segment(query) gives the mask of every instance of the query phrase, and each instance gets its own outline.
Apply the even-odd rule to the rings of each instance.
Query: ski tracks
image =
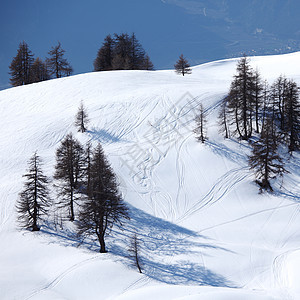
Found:
[[[291,296],[289,292],[290,288],[290,280],[288,272],[288,266],[287,261],[289,256],[293,253],[297,251],[299,251],[299,249],[294,249],[296,250],[290,250],[280,254],[275,257],[273,261],[272,268],[273,277],[274,283],[275,288],[280,289],[280,292],[282,299],[287,300],[294,300],[295,298]]]
[[[77,269],[91,262],[92,261],[100,258],[100,255],[96,255],[92,257],[79,262],[66,269],[66,270],[61,273],[51,281],[43,287],[33,292],[28,296],[25,298],[23,299],[26,300],[30,299],[41,293],[54,287],[59,283],[68,275]]]
[[[247,178],[252,175],[244,171],[248,168],[246,166],[241,168],[237,168],[229,171],[225,174],[220,177],[219,178],[208,192],[202,199],[198,201],[179,218],[178,218],[176,222],[179,223],[185,220],[194,214],[201,209],[206,208],[212,205],[223,198],[227,194],[237,185],[239,184]]]
[[[149,196],[149,199],[155,216],[162,216],[170,220],[180,222],[192,215],[202,208],[210,206],[221,199],[238,184],[249,176],[249,172],[245,172],[246,167],[237,168],[229,171],[217,180],[206,195],[194,205],[190,206],[190,199],[188,199],[188,194],[185,190],[185,176],[186,168],[184,160],[183,149],[187,152],[187,142],[193,135],[191,127],[193,120],[191,115],[199,102],[206,101],[212,97],[208,93],[190,99],[180,107],[173,105],[171,100],[163,95],[158,106],[158,101],[154,107],[157,110],[165,112],[153,125],[150,121],[149,131],[150,136],[157,139],[151,141],[149,136],[139,136],[137,132],[141,123],[140,119],[134,128],[134,134],[141,153],[137,153],[136,157],[129,156],[126,160],[131,166],[136,168],[136,172],[132,172],[132,180],[143,188]],[[154,170],[168,155],[173,148],[176,152],[176,159],[175,163],[177,182],[176,200],[172,202],[172,197],[169,191],[163,189],[163,187],[159,184],[155,186],[155,182],[159,183],[160,179],[154,174]],[[224,144],[218,144],[208,141],[208,145],[218,154],[229,158],[236,161],[245,163],[245,156],[231,151]],[[219,107],[221,100],[215,102],[206,108],[206,114],[210,114]],[[142,123],[149,119],[151,115],[147,113],[145,118],[143,118]],[[165,122],[170,119],[170,115],[172,120],[167,129]],[[186,125],[183,121],[187,119],[187,114],[191,120]],[[167,134],[164,130],[170,130]],[[141,159],[140,163],[137,158]]]

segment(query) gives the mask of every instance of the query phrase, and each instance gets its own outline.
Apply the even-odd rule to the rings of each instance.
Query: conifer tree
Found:
[[[146,53],[143,64],[143,68],[141,69],[148,70],[154,70],[154,66],[150,59],[150,58]]]
[[[289,80],[281,75],[271,87],[270,100],[271,104],[269,109],[273,111],[272,112],[273,117],[277,123],[282,137],[282,142],[286,143],[290,152],[292,152],[299,149],[300,143],[300,112],[299,93],[299,89],[297,85],[293,80]]]
[[[281,75],[273,84],[271,87],[270,95],[273,107],[275,120],[276,119],[278,121],[281,132],[284,130],[286,113],[285,114],[287,95],[287,89],[288,81],[285,77]]]
[[[256,175],[256,181],[260,186],[260,190],[266,190],[273,191],[270,183],[270,179],[276,178],[278,175],[282,175],[285,171],[283,163],[281,158],[278,153],[278,146],[280,141],[280,137],[277,132],[274,122],[271,118],[266,118],[262,128],[261,135],[258,141],[254,142],[252,146],[252,153],[249,157],[249,162],[250,168],[254,170]]]
[[[25,85],[31,83],[31,77],[30,75],[31,69],[33,62],[33,55],[25,41],[23,41],[23,42],[19,44],[19,48],[17,52],[17,54],[13,59],[9,67],[10,69],[10,73],[9,73],[11,76],[10,81],[12,85],[12,86],[16,86]]]
[[[138,238],[136,233],[132,236],[131,241],[131,243],[129,249],[130,254],[131,252],[131,256],[134,261],[135,266],[138,268],[139,273],[142,273],[141,263],[140,254],[140,242]]]
[[[100,245],[100,252],[105,254],[106,250],[105,237],[113,226],[116,224],[122,225],[122,218],[128,218],[128,214],[127,209],[118,190],[118,186],[115,174],[113,172],[105,156],[102,148],[99,143],[93,153],[90,170],[90,187],[87,192],[87,196],[79,212],[78,234],[82,236],[92,236],[96,237]]]
[[[83,184],[84,169],[83,148],[77,139],[74,138],[72,134],[68,134],[62,141],[60,146],[56,152],[56,162],[54,178],[58,181],[59,194],[60,198],[59,206],[62,208],[67,208],[69,212],[69,217],[70,221],[74,221],[75,217],[74,202],[75,204],[76,199],[80,198],[77,193]]]
[[[192,72],[192,68],[191,70],[190,65],[187,60],[187,59],[184,58],[183,54],[181,54],[178,60],[174,66],[175,70],[176,73],[181,74],[184,76],[186,74],[191,74]]]
[[[32,66],[30,74],[31,78],[31,82],[38,82],[48,80],[50,79],[50,76],[46,65],[40,58],[36,58]]]
[[[105,71],[112,70],[112,65],[114,46],[114,41],[110,34],[104,39],[104,42],[102,46],[98,51],[97,56],[94,62],[94,71]]]
[[[87,125],[89,122],[88,116],[85,107],[84,108],[83,103],[81,100],[81,103],[78,109],[78,111],[76,115],[75,121],[75,125],[78,129],[78,131],[83,133],[86,132],[87,128]]]
[[[261,116],[262,114],[261,123],[264,124],[265,120],[268,116],[272,119],[275,120],[274,111],[274,107],[271,103],[271,95],[269,86],[267,80],[265,80],[263,84],[263,90],[262,95],[263,93],[262,100],[262,109]]]
[[[115,32],[114,37],[113,57],[112,60],[112,69],[115,70],[132,69],[131,65],[132,57],[131,59],[132,48],[131,41],[129,36],[127,33],[117,34]]]
[[[112,60],[112,70],[126,70],[124,69],[129,68],[129,59],[128,57],[124,57],[120,54],[114,54],[114,56]]]
[[[92,147],[91,142],[88,142],[86,145],[85,149],[84,158],[84,174],[85,190],[85,194],[89,194],[91,186],[91,169],[92,151]]]
[[[225,97],[222,101],[221,103],[218,117],[219,119],[218,123],[220,127],[220,133],[221,133],[225,134],[224,138],[229,138],[229,123],[227,119],[227,97]]]
[[[254,105],[255,101],[255,88],[253,71],[246,56],[242,57],[237,64],[237,73],[234,77],[234,79],[231,84],[230,91],[228,97],[228,111],[231,117],[234,121],[236,128],[235,133],[237,133],[241,139],[248,140],[252,136],[252,132],[253,128],[252,126]]]
[[[262,109],[263,103],[263,85],[260,74],[257,69],[253,74],[254,102],[255,117],[256,129],[256,133],[259,133],[260,113]]]
[[[115,33],[113,38],[109,35],[106,37],[102,46],[98,51],[97,56],[94,62],[94,70],[97,71],[120,70],[153,70],[153,65],[149,57],[146,53],[141,44],[136,37],[134,33],[130,36],[126,33],[118,34]]]
[[[289,80],[287,84],[286,91],[286,100],[284,104],[284,126],[283,131],[285,138],[287,141],[289,151],[292,152],[299,149],[300,145],[300,110],[299,93],[299,89],[297,85],[293,80]]]
[[[28,172],[24,176],[26,179],[23,190],[20,194],[16,206],[18,214],[18,221],[20,222],[21,226],[32,230],[33,231],[40,231],[39,223],[43,215],[46,215],[51,202],[49,195],[48,185],[49,181],[47,177],[43,174],[42,167],[42,162],[39,156],[35,152],[28,163]]]
[[[46,60],[47,66],[50,74],[55,76],[53,77],[58,78],[60,78],[65,76],[69,76],[72,74],[73,70],[71,66],[68,61],[64,57],[65,51],[61,46],[60,42],[58,42],[58,45],[54,47],[48,52],[49,56]]]
[[[129,65],[127,69],[135,70],[142,69],[143,66],[145,61],[145,52],[142,46],[138,40],[137,39],[134,33],[133,32],[130,38],[130,48],[129,61]]]
[[[202,142],[203,144],[207,138],[205,133],[206,129],[205,127],[206,121],[206,114],[203,107],[202,102],[199,106],[199,109],[197,114],[195,118],[196,126],[196,127],[194,130],[197,140]]]

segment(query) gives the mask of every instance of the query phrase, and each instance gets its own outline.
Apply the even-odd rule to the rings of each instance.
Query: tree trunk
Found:
[[[248,140],[247,125],[247,115],[246,104],[246,100],[244,100],[243,111],[243,128],[244,132],[242,138],[244,140]]]
[[[107,252],[105,246],[104,236],[100,234],[99,233],[98,238],[100,245],[100,253],[105,253]]]
[[[32,231],[39,231],[40,229],[36,223],[34,223],[32,227]]]
[[[241,138],[242,138],[242,134],[239,127],[238,113],[238,109],[236,107],[235,109],[235,113],[236,125],[237,131],[240,137]]]
[[[84,133],[85,132],[84,119],[84,115],[82,111],[81,116],[81,132]]]
[[[227,124],[226,119],[226,113],[224,110],[224,119],[223,119],[225,130],[225,138],[228,138],[229,137],[228,132]]]
[[[141,273],[142,273],[141,267],[140,266],[138,256],[136,251],[135,256],[136,264],[140,274]]]
[[[269,147],[267,144],[267,149],[266,154],[264,170],[264,177],[262,181],[262,185],[265,190],[269,190],[268,189],[272,192],[273,190],[270,184],[269,179],[269,169],[268,169],[270,161],[269,160]],[[269,143],[269,138],[267,142]]]
[[[39,227],[37,226],[38,210],[38,204],[37,199],[38,201],[37,182],[37,163],[36,158],[35,156],[34,169],[35,167],[34,184],[34,203],[33,216],[33,220],[32,231],[39,231]]]
[[[259,112],[258,101],[256,98],[256,113],[255,111],[256,115],[255,117],[256,119],[256,133],[259,133]]]
[[[71,213],[70,217],[70,221],[74,222],[73,221],[75,220],[74,211],[73,196],[73,189],[71,189],[71,194],[70,209],[70,213]]]

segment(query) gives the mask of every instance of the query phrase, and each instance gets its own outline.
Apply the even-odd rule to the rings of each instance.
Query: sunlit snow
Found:
[[[7,299],[208,299],[299,299],[300,235],[300,218],[299,214],[300,182],[299,153],[287,161],[288,174],[274,182],[274,194],[260,194],[246,160],[250,150],[248,143],[233,139],[225,140],[219,132],[217,121],[218,105],[228,91],[235,70],[237,59],[214,62],[194,67],[191,75],[179,76],[173,70],[161,71],[115,71],[84,74],[0,91],[0,244],[0,299]],[[55,229],[51,217],[45,221],[40,232],[35,233],[17,229],[15,203],[21,190],[28,160],[36,150],[44,161],[44,172],[52,177],[55,163],[55,152],[63,137],[70,131],[83,143],[90,140],[95,144],[100,141],[119,179],[120,187],[131,213],[131,220],[126,223],[123,231],[115,227],[107,240],[108,254],[100,254],[97,243],[87,239],[81,243],[75,235],[75,226],[66,222]],[[300,53],[252,58],[251,63],[270,83],[282,74],[300,84]],[[203,104],[208,116],[208,142],[203,145],[195,140],[193,119],[199,102]],[[128,249],[130,238],[135,231],[140,239],[143,274],[139,274],[130,259]],[[84,134],[76,132],[74,119],[81,100],[90,118],[89,131]],[[52,197],[56,197],[55,189],[51,185]]]

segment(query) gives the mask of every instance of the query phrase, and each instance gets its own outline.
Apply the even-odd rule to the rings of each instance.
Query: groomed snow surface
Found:
[[[218,130],[217,119],[219,102],[227,93],[236,67],[237,59],[214,62],[194,67],[192,75],[180,76],[173,71],[115,71],[84,74],[0,91],[0,284],[0,299],[114,299],[123,300],[144,299],[199,299],[203,300],[278,299],[300,299],[300,218],[299,211],[300,189],[299,153],[291,157],[285,154],[288,174],[274,182],[274,194],[260,194],[247,165],[247,159],[250,149],[248,144],[234,139],[225,140]],[[55,227],[52,218],[60,215],[57,210],[44,222],[41,231],[34,233],[17,228],[15,204],[23,185],[22,175],[26,172],[27,162],[36,150],[44,161],[44,171],[50,178],[53,174],[56,150],[64,136],[71,132],[83,143],[89,141],[101,143],[118,177],[124,198],[130,209],[131,218],[123,231],[115,227],[107,240],[108,254],[99,254],[98,244],[91,240],[79,241],[75,234],[75,225],[68,222]],[[271,83],[282,74],[300,84],[300,53],[286,55],[251,58],[251,63]],[[207,112],[208,142],[204,145],[197,142],[192,131],[195,125],[193,119],[199,102],[203,104]],[[76,132],[73,121],[81,100],[84,104],[90,117],[89,132],[84,134]],[[129,256],[128,247],[134,231],[140,240],[143,274],[139,274]],[[52,186],[52,198],[56,198],[55,190]]]

